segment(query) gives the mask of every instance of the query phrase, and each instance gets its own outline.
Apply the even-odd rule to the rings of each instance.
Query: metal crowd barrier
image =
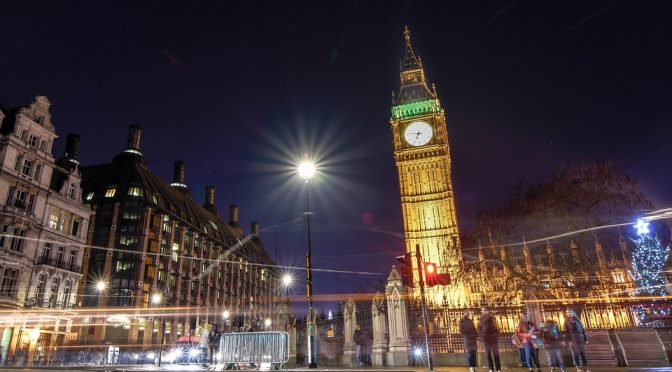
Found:
[[[228,333],[222,334],[220,341],[220,357],[219,363],[223,364],[223,369],[240,369],[240,365],[250,365],[258,367],[265,364],[270,366],[274,370],[280,369],[289,359],[289,336],[287,332],[272,331],[274,332],[262,332]]]

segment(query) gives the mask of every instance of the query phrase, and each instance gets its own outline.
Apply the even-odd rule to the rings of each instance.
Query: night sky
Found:
[[[321,174],[310,186],[313,221],[314,280],[316,294],[370,291],[386,277],[403,247],[399,192],[389,126],[391,92],[399,88],[399,62],[404,52],[403,27],[408,24],[416,53],[422,57],[428,80],[435,83],[446,115],[453,160],[453,178],[460,226],[464,232],[474,225],[477,213],[505,200],[517,182],[538,182],[561,164],[573,165],[608,159],[636,178],[657,207],[672,207],[670,156],[672,145],[672,2],[571,1],[433,2],[356,1],[352,2],[118,2],[4,2],[0,14],[0,100],[9,105],[26,105],[36,94],[47,95],[52,103],[53,122],[60,137],[54,154],[61,156],[66,132],[82,135],[79,157],[83,165],[106,163],[125,147],[128,124],[143,126],[142,150],[152,170],[170,182],[174,160],[186,161],[186,181],[195,199],[202,202],[205,184],[217,186],[216,204],[226,219],[231,202],[240,205],[240,222],[248,232],[250,221],[260,221],[267,250],[275,257],[276,237],[279,264],[302,267],[306,228],[301,219],[305,203],[305,187],[291,166],[306,153],[319,160]],[[322,269],[372,272],[380,275],[327,272]],[[291,292],[305,293],[300,283]]]

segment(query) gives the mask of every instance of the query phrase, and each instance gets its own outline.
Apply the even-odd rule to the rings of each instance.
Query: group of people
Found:
[[[564,325],[562,332],[556,321],[546,321],[538,327],[527,314],[523,317],[512,337],[512,342],[518,346],[521,366],[526,366],[532,372],[536,366],[538,372],[542,372],[539,360],[539,348],[547,349],[549,367],[554,371],[556,367],[565,372],[565,367],[562,356],[562,351],[566,344],[571,350],[574,363],[579,372],[588,372],[587,367],[586,345],[588,341],[584,327],[573,309],[566,309]],[[477,327],[472,319],[470,310],[466,310],[463,317],[460,321],[459,329],[464,338],[464,344],[469,370],[474,372],[477,365],[477,336],[481,335],[486,358],[490,372],[501,372],[501,366],[498,346],[499,332],[495,319],[486,308],[482,308],[480,318]]]

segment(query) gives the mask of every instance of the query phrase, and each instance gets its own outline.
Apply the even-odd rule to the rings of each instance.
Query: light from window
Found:
[[[626,280],[624,272],[619,270],[620,271],[614,271],[612,272],[612,276],[614,283],[618,284],[622,284],[626,282]]]
[[[86,197],[87,202],[88,201],[92,200],[94,196],[94,192],[89,192]]]
[[[140,187],[132,186],[133,187],[129,187],[127,193],[128,196],[144,196],[144,192],[143,191]]]
[[[138,220],[140,217],[140,212],[134,211],[133,212],[129,211],[125,211],[123,214],[123,219],[128,220]]]
[[[105,195],[106,198],[111,198],[115,196],[116,192],[116,187],[112,186],[113,187],[110,187],[106,190]]]
[[[541,286],[544,288],[550,288],[550,280],[548,279],[542,279],[541,282]]]

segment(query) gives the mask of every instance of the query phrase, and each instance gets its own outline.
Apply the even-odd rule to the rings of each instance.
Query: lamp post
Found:
[[[306,215],[307,237],[306,268],[306,279],[307,289],[306,293],[309,305],[306,319],[306,323],[308,336],[308,344],[307,342],[308,354],[309,368],[317,368],[317,353],[316,330],[313,305],[312,282],[312,265],[311,261],[312,249],[311,244],[310,203],[309,182],[316,173],[316,165],[308,160],[305,160],[298,165],[298,171],[300,178],[304,180],[306,184]]]
[[[102,295],[102,293],[106,290],[107,286],[107,284],[104,280],[100,280],[96,282],[95,287],[98,293],[98,307],[100,307],[100,299]],[[90,360],[91,351],[91,347],[88,341],[89,329],[89,325],[87,324],[86,332],[85,337],[85,343],[88,347],[88,351],[84,358],[85,361]],[[94,327],[94,333],[95,331],[95,325]],[[104,327],[104,323],[102,326]]]
[[[166,324],[165,316],[162,316],[162,322],[161,333],[160,344],[158,362],[158,366],[160,369],[162,362],[162,358],[163,346],[165,338],[165,322]],[[162,301],[162,295],[160,294],[156,294],[152,295],[151,301],[154,305],[158,306]]]

